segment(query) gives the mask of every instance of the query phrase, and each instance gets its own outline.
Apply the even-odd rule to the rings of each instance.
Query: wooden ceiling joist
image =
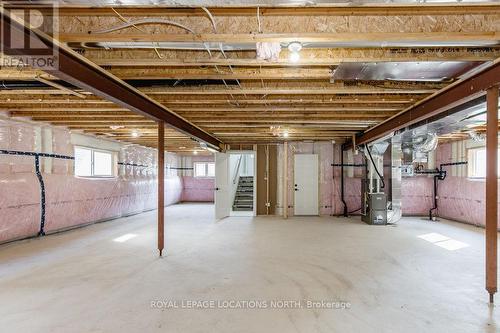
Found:
[[[382,44],[390,42],[423,44],[438,43],[451,46],[459,46],[467,42],[476,43],[476,46],[497,45],[500,40],[500,33],[495,31],[469,33],[465,32],[392,32],[374,33],[370,32],[358,33],[262,33],[240,34],[236,33],[220,34],[209,33],[203,34],[172,34],[158,33],[154,34],[134,33],[101,33],[97,34],[81,33],[59,33],[59,40],[68,43],[138,42],[175,42],[188,43],[192,42],[207,43],[241,43],[274,42],[284,43],[297,42],[306,43],[317,42],[326,42],[330,44],[363,43],[374,43],[378,42]]]
[[[133,111],[151,118],[156,121],[166,122],[167,125],[207,143],[218,150],[221,142],[216,138],[178,116],[160,104],[93,64],[83,57],[59,44],[50,37],[38,31],[29,28],[24,22],[12,17],[8,11],[2,10],[0,14],[3,27],[16,32],[18,36],[24,36],[34,44],[42,42],[48,48],[57,54],[58,62],[57,66],[47,71],[50,75],[56,76],[74,85]],[[12,54],[25,55],[26,49],[14,49]],[[5,50],[9,48],[9,41],[2,38],[1,42]]]
[[[290,6],[270,7],[260,4],[259,13],[262,17],[285,16],[346,16],[367,16],[393,16],[422,15],[441,15],[480,14],[497,13],[500,9],[498,4],[490,3],[482,3],[472,4],[468,3],[444,4],[435,3],[401,4],[390,3],[384,4],[374,4],[356,7],[341,3],[334,5],[323,6],[319,4],[315,6]],[[130,17],[137,16],[141,17],[146,16],[156,17],[173,16],[192,16],[205,17],[206,13],[200,8],[178,8],[159,6],[120,6],[120,14]],[[63,16],[117,16],[110,7],[90,7],[73,6],[60,8],[58,15]],[[243,16],[256,17],[256,8],[251,6],[239,7],[209,8],[213,16]],[[46,14],[51,14],[53,10],[44,10]],[[43,11],[43,7],[37,5],[36,8]]]
[[[94,62],[90,69],[106,77],[130,80],[139,87],[135,89],[126,84],[119,94],[110,94],[106,83],[82,73],[80,64],[68,69],[68,63],[62,62],[69,72],[48,74],[25,67],[3,67],[0,71],[0,80],[48,80],[65,85],[57,79],[61,77],[79,87],[68,92],[54,87],[30,89],[0,90],[0,109],[9,112],[14,117],[22,117],[122,141],[154,147],[157,143],[157,119],[176,116],[189,127],[165,130],[165,144],[168,150],[183,152],[201,151],[198,143],[192,140],[192,130],[219,146],[220,142],[233,144],[283,142],[284,138],[276,136],[276,127],[287,131],[289,140],[344,140],[361,131],[377,133],[379,123],[401,118],[400,111],[416,110],[415,103],[423,103],[457,78],[438,83],[426,82],[414,83],[394,80],[376,81],[331,81],[334,69],[343,63],[416,62],[433,62],[445,63],[449,61],[488,62],[500,57],[500,33],[498,29],[498,4],[433,4],[403,5],[387,4],[363,6],[264,7],[259,9],[260,22],[256,22],[257,7],[209,8],[216,19],[216,34],[205,11],[199,8],[136,7],[116,6],[115,11],[110,8],[61,7],[57,37],[79,51],[78,62]],[[189,27],[196,33],[187,33],[175,27],[159,24],[141,25],[107,33],[94,33],[115,26],[125,20],[171,16],[173,20]],[[257,60],[254,45],[260,41],[282,42],[282,49],[277,61]],[[293,41],[304,42],[299,61],[291,62],[286,44]],[[136,98],[149,100],[148,108],[138,109],[131,99],[121,100],[132,92]],[[221,52],[214,46],[219,42],[228,47],[245,44],[244,49]],[[190,50],[172,48],[167,43],[193,43]],[[91,77],[100,90],[95,91],[82,79]],[[199,47],[200,43],[212,43],[212,55]]]

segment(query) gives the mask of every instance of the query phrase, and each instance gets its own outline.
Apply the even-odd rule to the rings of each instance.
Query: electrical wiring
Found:
[[[107,29],[99,30],[95,31],[91,31],[88,33],[95,34],[103,34],[117,31],[132,27],[133,27],[142,31],[142,30],[138,28],[139,25],[156,24],[170,25],[178,27],[187,31],[194,34],[196,33],[193,30],[186,26],[176,22],[164,19],[158,18],[147,18],[130,21],[127,20],[120,15],[120,19],[125,20],[123,24],[117,25]],[[113,9],[115,12],[117,11]]]

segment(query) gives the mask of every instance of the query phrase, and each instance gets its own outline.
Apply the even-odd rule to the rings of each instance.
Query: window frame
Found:
[[[196,178],[215,178],[215,162],[211,161],[204,162],[200,161],[199,162],[197,161],[198,162],[193,162],[193,177]],[[197,176],[196,173],[196,165],[204,165],[204,175],[202,176]],[[209,166],[210,164],[213,165],[214,174],[213,175],[209,175],[208,170],[209,172]]]
[[[74,177],[85,178],[116,178],[118,173],[117,172],[117,152],[115,151],[97,148],[79,145],[74,145],[74,152],[76,156],[76,149],[91,150],[91,175],[76,175],[76,159],[73,167]],[[111,155],[111,175],[95,175],[95,152],[107,154]]]
[[[472,180],[485,180],[486,178],[486,170],[485,172],[485,176],[478,176],[473,174],[473,171],[475,171],[477,162],[475,153],[481,150],[486,151],[486,146],[480,146],[476,147],[472,147],[467,149],[467,178],[471,179]],[[500,178],[500,162],[497,166],[497,178]],[[500,155],[500,145],[498,148],[497,147],[498,151],[499,157]],[[486,168],[486,160],[485,163],[484,167]]]

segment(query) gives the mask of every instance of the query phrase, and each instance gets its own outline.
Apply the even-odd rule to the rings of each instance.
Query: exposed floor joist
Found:
[[[156,102],[225,142],[273,142],[282,140],[275,132],[287,132],[290,138],[323,139],[331,136],[342,140],[382,122],[442,89],[459,77],[450,77],[440,83],[430,82],[413,83],[394,80],[353,82],[332,77],[337,67],[347,63],[434,62],[438,64],[454,61],[481,63],[500,58],[500,38],[498,24],[500,4],[437,4],[401,5],[388,5],[259,8],[259,21],[256,7],[207,8],[214,17],[215,27],[206,12],[199,8],[134,7],[116,6],[114,11],[110,8],[60,7],[60,27],[56,35],[88,59],[119,78],[127,80],[151,80],[151,86],[144,85],[136,88]],[[44,121],[99,135],[111,135],[120,140],[138,142],[131,134],[132,129],[144,131],[140,142],[151,146],[149,128],[155,124],[107,101],[79,89],[74,91],[85,96],[84,102],[64,90],[44,87],[35,89],[0,90],[0,109],[10,112],[12,116]],[[0,80],[34,81],[36,77],[52,80],[56,78],[28,68],[4,68],[0,72]],[[276,61],[258,60],[254,49],[256,41],[276,41],[281,43],[282,51]],[[166,24],[151,23],[106,33],[98,32],[142,18],[158,19],[165,18],[188,27],[194,34]],[[300,59],[292,63],[286,44],[292,41],[304,41]],[[177,46],[192,42],[196,50],[169,49],[160,44],[176,41]],[[218,42],[229,48],[239,43],[250,49],[220,52]],[[211,54],[200,48],[201,42],[210,44]],[[129,48],[112,42],[131,42]],[[172,133],[170,138],[177,140],[178,134]],[[110,127],[125,126],[116,131]],[[168,149],[178,144],[174,140]]]

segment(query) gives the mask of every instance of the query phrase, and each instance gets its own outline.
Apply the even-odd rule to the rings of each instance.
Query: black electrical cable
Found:
[[[381,186],[381,188],[385,188],[385,184],[383,176],[379,173],[379,171],[376,166],[372,157],[370,149],[367,145],[366,147],[367,151],[373,166],[382,183]]]
[[[354,213],[361,210],[362,208],[363,207],[359,207],[358,209],[351,211],[347,212],[350,214]]]

